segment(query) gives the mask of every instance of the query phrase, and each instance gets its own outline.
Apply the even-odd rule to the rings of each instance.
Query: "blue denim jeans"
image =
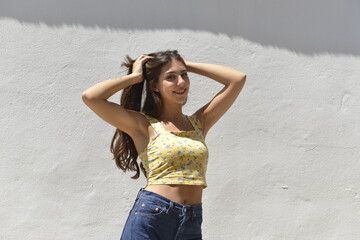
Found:
[[[174,202],[167,198],[156,193],[141,188],[137,196],[134,204],[130,212],[124,227],[120,240],[202,240],[202,234],[201,227],[202,221],[202,204],[188,205],[184,205]]]

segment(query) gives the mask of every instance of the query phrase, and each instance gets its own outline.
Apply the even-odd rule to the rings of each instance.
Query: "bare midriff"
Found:
[[[170,184],[152,184],[147,186],[146,185],[145,190],[153,192],[163,196],[175,202],[179,203],[183,205],[192,205],[202,203],[202,198],[203,186],[193,185]]]

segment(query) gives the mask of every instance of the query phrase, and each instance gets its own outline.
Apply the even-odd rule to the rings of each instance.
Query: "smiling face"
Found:
[[[176,103],[182,105],[186,103],[187,97],[189,91],[190,83],[186,68],[184,64],[180,61],[175,59],[170,60],[172,61],[162,67],[158,82],[154,88],[155,91],[159,92],[164,103],[168,103],[172,104]]]

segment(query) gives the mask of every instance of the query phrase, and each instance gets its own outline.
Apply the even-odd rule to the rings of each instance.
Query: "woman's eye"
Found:
[[[166,78],[170,79],[174,79],[176,77],[172,75],[173,76],[169,76]]]

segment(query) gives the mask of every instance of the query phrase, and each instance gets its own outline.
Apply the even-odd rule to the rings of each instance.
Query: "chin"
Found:
[[[187,102],[188,97],[186,97],[182,104],[183,107]]]

